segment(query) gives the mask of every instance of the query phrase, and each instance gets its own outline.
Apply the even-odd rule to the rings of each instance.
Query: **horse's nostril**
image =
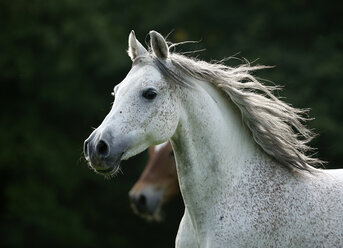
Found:
[[[89,144],[88,146],[89,142],[87,140],[84,142],[84,146],[83,149],[85,158],[88,159],[89,155]]]
[[[145,206],[146,204],[146,196],[143,194],[142,194],[139,196],[138,203],[140,206]]]
[[[103,157],[107,155],[108,155],[109,151],[109,148],[106,142],[102,140],[100,140],[97,145],[96,147],[96,151],[98,154],[98,155]]]

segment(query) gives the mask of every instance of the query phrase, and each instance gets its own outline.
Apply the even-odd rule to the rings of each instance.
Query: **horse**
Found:
[[[156,146],[149,147],[149,160],[147,165],[138,180],[130,191],[129,196],[132,208],[135,213],[148,221],[152,221],[161,222],[164,218],[163,206],[167,204],[171,200],[180,194],[175,163],[174,154],[170,142],[166,142]]]
[[[150,31],[150,49],[146,49],[136,38],[134,32],[130,32],[128,53],[132,61],[132,67],[123,81],[114,88],[113,94],[115,98],[112,108],[101,124],[84,143],[85,158],[96,173],[110,177],[118,172],[121,162],[143,151],[149,147],[170,140],[174,151],[180,189],[185,206],[185,211],[180,224],[175,243],[176,247],[343,247],[343,170],[322,169],[322,161],[313,155],[313,150],[308,143],[315,135],[305,126],[308,119],[306,110],[295,108],[274,95],[278,86],[268,86],[254,76],[255,71],[267,67],[246,63],[234,67],[228,66],[221,62],[210,63],[169,50],[176,44],[169,45],[161,34],[155,31]]]

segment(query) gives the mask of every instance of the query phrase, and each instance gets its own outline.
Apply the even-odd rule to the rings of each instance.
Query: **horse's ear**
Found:
[[[150,38],[151,46],[153,51],[156,56],[157,57],[161,59],[167,59],[169,54],[169,51],[168,46],[165,40],[161,34],[155,31],[150,31]]]
[[[147,51],[141,43],[136,39],[133,29],[129,35],[128,44],[128,54],[130,57],[132,61],[134,61],[136,57],[144,55],[148,53]]]

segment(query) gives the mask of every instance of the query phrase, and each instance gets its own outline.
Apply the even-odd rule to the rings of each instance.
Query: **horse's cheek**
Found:
[[[169,101],[167,105],[162,107],[160,110],[160,125],[161,131],[166,132],[166,135],[170,137],[167,138],[170,138],[174,133],[176,129],[178,121],[178,117],[177,110],[175,102],[171,100],[172,101]]]

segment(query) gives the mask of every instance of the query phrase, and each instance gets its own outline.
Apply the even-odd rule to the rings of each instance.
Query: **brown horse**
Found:
[[[149,221],[159,221],[163,220],[163,215],[162,207],[168,202],[180,193],[173,150],[169,142],[164,143],[156,146],[149,147],[149,160],[147,165],[139,179],[130,191],[129,194],[131,205],[135,213]]]

